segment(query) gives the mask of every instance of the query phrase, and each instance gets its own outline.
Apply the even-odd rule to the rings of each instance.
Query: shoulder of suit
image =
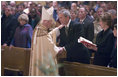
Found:
[[[85,22],[92,23],[94,22],[87,16],[85,20]]]
[[[81,25],[80,23],[76,21],[72,21],[72,23],[71,24],[76,26]]]

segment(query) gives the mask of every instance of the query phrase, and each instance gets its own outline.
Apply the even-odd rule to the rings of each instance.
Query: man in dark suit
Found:
[[[87,48],[85,48],[82,44],[77,42],[77,41],[80,36],[84,36],[83,30],[83,26],[77,22],[71,21],[70,16],[70,12],[68,10],[64,9],[60,11],[59,12],[58,14],[59,20],[61,23],[61,24],[63,27],[59,29],[60,33],[59,39],[60,39],[59,45],[60,47],[60,52],[64,50],[68,51],[67,52],[67,61],[75,62],[88,63],[89,63],[89,54]]]
[[[5,14],[1,19],[1,45],[6,46],[8,45],[9,46],[12,39],[14,35],[15,31],[16,28],[18,23],[17,19],[13,16],[11,10],[11,6],[7,6],[5,9]]]
[[[83,7],[81,7],[78,12],[79,20],[78,20],[82,25],[84,28],[84,33],[85,37],[83,38],[89,39],[87,40],[93,41],[94,35],[94,26],[93,21],[87,14],[87,10]],[[91,56],[92,56],[92,52],[94,51],[90,50],[89,49],[90,55]]]
[[[85,38],[91,41],[93,41],[94,35],[94,26],[93,21],[87,14],[87,13],[86,9],[82,7],[82,8],[79,9],[78,14],[79,18],[78,22],[79,22],[83,25],[84,29],[84,32]]]

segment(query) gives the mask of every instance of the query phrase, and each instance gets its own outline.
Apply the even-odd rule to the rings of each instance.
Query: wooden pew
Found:
[[[30,51],[32,51],[30,49],[22,48],[14,47],[11,49],[10,50],[8,46],[4,47],[2,47],[1,60],[2,69],[1,70],[3,76],[4,74],[4,69],[6,69],[14,71],[22,71],[24,76],[28,76],[29,70],[30,55]]]
[[[1,49],[1,76],[4,76],[4,60],[2,60],[3,58],[4,52],[3,54],[3,49]]]
[[[58,53],[56,57],[57,59],[57,63],[62,64],[66,59],[67,54],[66,56],[67,52],[65,51],[61,52],[63,53]],[[59,73],[60,74],[58,75],[63,76],[65,75],[64,68],[65,67],[59,67],[59,71],[58,69]]]
[[[64,61],[66,57],[66,52],[63,53],[58,55],[57,54],[58,63],[62,63],[65,65],[59,69],[59,71],[60,75],[67,76],[116,76],[117,74],[117,69],[113,68],[108,68],[106,67],[93,65],[89,64],[85,64],[74,62],[70,62]],[[10,50],[9,51],[9,47],[5,47],[4,49],[2,46],[1,59],[1,61],[2,65],[1,63],[2,70],[1,68],[2,76],[4,75],[4,69],[8,69],[18,71],[23,71],[23,75],[26,76],[27,76],[29,72],[29,68],[30,54],[30,49],[29,49],[14,47]]]
[[[100,66],[89,64],[85,64],[74,62],[69,62],[65,61],[63,62],[64,64],[64,71],[66,76],[117,76],[117,69],[113,68],[103,67],[105,66]]]
[[[63,65],[63,67],[60,67],[59,70],[59,75],[63,76],[67,75],[65,76],[117,76],[117,69],[113,68],[110,68],[102,66],[92,65],[93,61],[93,58],[94,54],[92,54],[91,61],[90,59],[91,64],[84,64],[76,62],[71,62],[65,61],[66,59],[66,51],[62,52],[64,53],[58,54],[57,53],[57,57],[58,63],[62,63]]]

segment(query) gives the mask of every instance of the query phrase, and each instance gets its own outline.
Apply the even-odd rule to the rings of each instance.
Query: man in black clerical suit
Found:
[[[60,34],[59,37],[60,42],[59,43],[60,48],[61,46],[60,52],[64,50],[68,51],[67,52],[67,61],[76,62],[85,63],[89,63],[89,54],[87,48],[85,48],[82,44],[77,42],[79,37],[82,36],[84,37],[84,33],[83,29],[84,29],[82,25],[77,22],[71,21],[70,16],[70,12],[68,10],[64,9],[60,11],[59,12],[58,14],[59,20],[61,23],[61,24],[63,27],[59,29]]]

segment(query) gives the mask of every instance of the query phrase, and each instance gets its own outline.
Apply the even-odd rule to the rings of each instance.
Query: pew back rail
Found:
[[[17,71],[22,71],[24,76],[28,76],[29,72],[29,68],[30,56],[30,51],[32,51],[28,48],[29,49],[25,48],[22,48],[14,47],[10,49],[9,48],[7,45],[6,47],[2,47],[2,51],[1,55],[2,57],[1,56],[2,68],[1,70],[3,74],[4,73],[4,69],[7,69]]]

